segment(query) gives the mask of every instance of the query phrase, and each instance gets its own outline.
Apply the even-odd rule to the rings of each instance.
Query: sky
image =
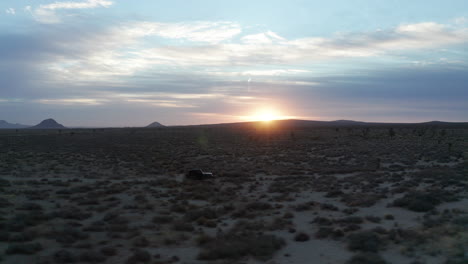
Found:
[[[256,120],[264,117],[318,120],[351,120],[389,122],[468,121],[468,1],[464,0],[386,0],[333,0],[323,1],[307,0],[230,1],[208,0],[189,1],[125,0],[1,0],[0,8],[0,120],[32,125],[50,117],[67,126],[144,126],[155,121],[168,125],[206,124]]]

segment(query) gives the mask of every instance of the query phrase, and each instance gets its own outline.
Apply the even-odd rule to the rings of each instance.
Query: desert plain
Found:
[[[408,125],[324,126],[300,126],[278,121],[231,125],[149,128],[18,130],[0,130],[0,264],[56,263],[236,263],[303,264],[307,263],[352,264],[468,264],[468,127],[433,123]],[[185,179],[185,175],[191,168],[213,172],[214,179],[196,180]]]

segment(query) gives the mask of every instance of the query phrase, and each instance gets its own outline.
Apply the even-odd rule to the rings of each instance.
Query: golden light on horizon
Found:
[[[269,122],[274,120],[287,119],[288,117],[281,114],[278,110],[271,108],[261,108],[256,111],[250,115],[243,118],[249,121],[256,121]]]

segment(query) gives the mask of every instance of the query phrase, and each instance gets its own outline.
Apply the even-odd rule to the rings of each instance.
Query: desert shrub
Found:
[[[43,210],[42,206],[36,203],[31,202],[28,202],[24,203],[17,208],[19,210],[35,211],[39,211]]]
[[[4,208],[12,205],[14,204],[11,203],[5,198],[0,197],[0,208]]]
[[[185,213],[187,210],[187,206],[183,204],[179,203],[175,203],[177,204],[172,204],[170,208],[170,209],[172,212],[181,213]]]
[[[10,181],[9,181],[5,179],[0,179],[0,187],[10,187],[11,185]]]
[[[230,233],[234,233],[236,234],[250,232],[259,232],[265,230],[267,227],[266,222],[261,220],[255,221],[246,221],[242,220],[237,222],[236,222],[232,228],[231,227]]]
[[[29,231],[23,231],[23,232],[10,235],[9,240],[9,242],[26,242],[31,241],[35,238],[37,234],[35,232]]]
[[[203,217],[199,218],[198,218],[196,222],[198,223],[196,224],[203,226],[211,228],[213,228],[217,227],[217,222],[214,220],[210,220]]]
[[[273,235],[262,235],[251,233],[250,234],[240,235],[233,234],[219,235],[210,242],[206,243],[202,252],[198,255],[198,259],[203,260],[232,259],[238,259],[247,256],[251,256],[261,260],[267,260],[271,258],[274,253],[285,245],[284,240]]]
[[[307,234],[303,232],[299,232],[301,233],[296,234],[294,238],[294,240],[300,242],[304,242],[310,240],[310,236]]]
[[[324,203],[326,204],[321,204],[321,209],[323,210],[334,211],[338,211],[338,207],[335,206],[335,205]]]
[[[291,219],[294,218],[294,214],[290,212],[286,212],[285,214],[284,212],[283,218],[287,219]]]
[[[346,224],[348,225],[344,225],[343,230],[346,232],[350,232],[355,231],[361,229],[361,226],[356,224]]]
[[[188,221],[193,221],[197,220],[202,217],[206,219],[215,219],[219,217],[221,211],[210,208],[203,208],[205,209],[201,209],[191,210],[187,211],[184,216],[184,219]]]
[[[79,240],[83,240],[88,238],[89,236],[88,234],[80,231],[80,230],[70,226],[63,226],[53,231],[50,237],[54,239],[58,242],[64,244],[70,244],[74,243]]]
[[[276,181],[272,183],[271,183],[269,187],[268,188],[268,192],[271,193],[292,193],[296,191],[296,189],[290,186],[284,181]]]
[[[268,225],[268,229],[273,231],[274,230],[282,230],[289,226],[290,226],[293,224],[292,221],[289,220],[281,217],[275,217],[272,222]]]
[[[322,227],[315,233],[315,237],[321,239],[326,238],[331,235],[333,234],[333,228],[329,227]]]
[[[380,226],[373,228],[372,231],[378,234],[386,234],[389,232],[386,229]]]
[[[438,191],[432,192],[413,192],[407,193],[404,197],[397,199],[393,202],[393,206],[403,207],[416,212],[426,212],[431,210],[441,203],[445,201],[452,201],[457,199],[453,195],[446,192]]]
[[[381,222],[381,218],[377,216],[366,216],[365,219],[371,222],[375,223],[379,223]]]
[[[19,232],[23,230],[24,228],[29,227],[35,226],[48,219],[50,218],[42,212],[29,212],[27,213],[23,213],[15,215],[14,217],[10,219],[5,222],[5,226],[8,231]]]
[[[91,243],[87,242],[78,242],[72,246],[75,248],[82,249],[89,249],[93,247],[93,245]]]
[[[328,198],[338,197],[344,194],[341,190],[337,189],[339,190],[332,190],[328,191],[326,195],[324,196]]]
[[[464,227],[468,227],[468,216],[461,216],[456,218],[452,220],[453,224]]]
[[[353,214],[359,210],[356,208],[345,208],[341,211],[344,213],[349,215]]]
[[[364,231],[352,234],[348,237],[348,248],[353,251],[358,251],[377,252],[382,243],[381,239],[379,237],[376,233],[369,231]]]
[[[153,223],[162,224],[166,224],[172,222],[174,219],[174,217],[169,215],[158,215],[153,217],[152,220]]]
[[[138,236],[140,237],[135,238],[132,243],[134,245],[132,246],[139,247],[147,247],[149,244],[149,242],[147,238],[143,236]]]
[[[76,261],[76,258],[70,251],[62,249],[57,251],[53,254],[53,259],[54,259],[56,263],[72,263]]]
[[[8,242],[10,237],[10,234],[8,232],[0,230],[0,242]]]
[[[363,218],[358,216],[351,216],[343,218],[337,220],[337,222],[343,223],[346,224],[359,224],[363,223]]]
[[[302,203],[298,204],[294,207],[296,211],[301,212],[299,211],[304,211],[311,210],[313,205],[314,205],[313,202],[304,202],[306,203]]]
[[[345,263],[348,264],[385,264],[387,263],[383,258],[378,255],[374,253],[366,252],[368,253],[360,253],[354,256],[349,260]]]
[[[129,223],[129,221],[126,217],[121,215],[120,212],[110,212],[108,213],[107,213],[103,216],[102,221],[112,225],[124,225]]]
[[[145,250],[138,249],[132,254],[134,255],[130,256],[126,263],[128,264],[139,263],[147,263],[151,260],[151,256],[149,252]]]
[[[10,244],[7,249],[6,248],[5,254],[9,255],[14,254],[21,254],[30,255],[34,254],[39,251],[42,250],[42,245],[39,243],[21,243],[17,244]]]
[[[194,231],[194,227],[193,226],[190,222],[187,222],[179,220],[177,221],[175,221],[172,225],[172,229],[176,231],[179,231],[190,232]]]
[[[79,220],[84,220],[89,218],[90,216],[91,218],[92,213],[82,211],[81,209],[74,207],[69,207],[53,212],[52,214],[54,217],[66,219]]]
[[[106,227],[106,231],[111,232],[111,233],[114,232],[118,233],[127,232],[130,230],[129,226],[126,224],[112,224],[107,226]]]
[[[88,232],[101,232],[105,231],[105,229],[106,223],[102,221],[94,221],[88,226],[83,228],[83,231]]]
[[[82,252],[79,256],[80,261],[88,263],[97,263],[104,262],[106,259],[106,255],[105,257],[102,253],[90,250],[91,251],[86,251]]]
[[[325,217],[316,217],[313,221],[313,222],[319,224],[317,225],[328,226],[333,224],[333,220],[330,219]]]
[[[334,229],[336,230],[333,230],[332,236],[334,239],[338,239],[344,236],[345,234],[343,230],[339,229]]]
[[[352,193],[348,194],[342,195],[342,199],[341,201],[345,203],[348,206],[365,207],[369,207],[373,205],[379,200],[382,198],[381,196],[376,194],[370,193],[361,193],[357,194]]]
[[[403,240],[406,241],[410,241],[414,243],[420,244],[425,242],[427,238],[427,236],[417,231],[409,229],[393,229],[389,231],[388,230],[387,238],[395,242],[399,242]]]
[[[212,237],[211,237],[204,233],[200,234],[200,235],[196,237],[195,242],[196,240],[197,245],[202,246],[210,242],[211,240],[212,242]]]
[[[394,220],[394,216],[391,214],[387,214],[384,216],[385,220]]]
[[[260,211],[272,209],[272,208],[271,204],[264,202],[252,202],[247,204],[246,205],[246,209],[254,211]]]

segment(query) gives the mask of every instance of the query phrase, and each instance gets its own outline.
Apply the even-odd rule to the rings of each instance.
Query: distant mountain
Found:
[[[8,123],[8,122],[4,120],[0,120],[0,129],[17,129],[31,127],[29,126],[20,124],[16,124]]]
[[[58,123],[53,119],[48,119],[44,120],[40,123],[37,125],[30,127],[32,129],[65,129],[66,127]]]
[[[166,127],[158,122],[154,122],[145,127],[149,128],[162,127]]]

